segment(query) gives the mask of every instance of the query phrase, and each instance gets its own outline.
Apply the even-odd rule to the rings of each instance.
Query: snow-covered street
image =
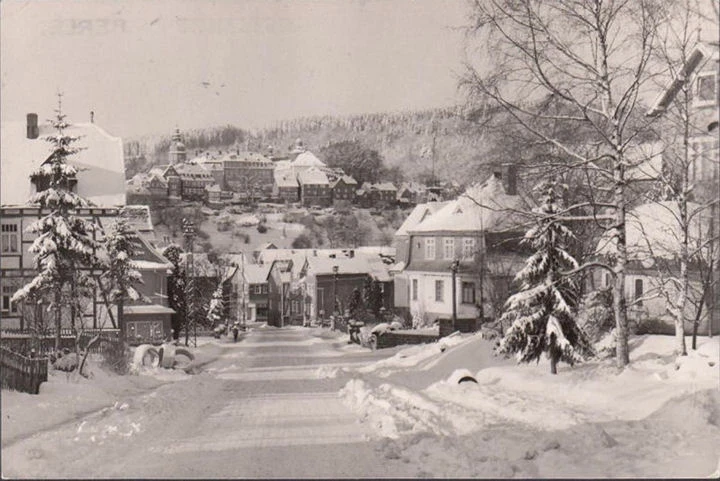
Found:
[[[558,376],[549,375],[547,362],[525,366],[492,356],[492,342],[475,335],[455,335],[434,344],[368,351],[327,330],[296,328],[254,330],[238,343],[205,339],[196,351],[203,367],[196,375],[157,369],[125,377],[110,376],[95,366],[92,381],[55,373],[37,397],[3,390],[2,475],[15,478],[70,477],[176,478],[459,477],[538,477],[707,476],[717,469],[720,450],[719,340],[701,338],[698,350],[677,362],[670,354],[672,337],[640,335],[631,342],[634,364],[619,374],[610,361],[595,361],[572,368],[562,365]],[[464,374],[478,381],[457,383]]]

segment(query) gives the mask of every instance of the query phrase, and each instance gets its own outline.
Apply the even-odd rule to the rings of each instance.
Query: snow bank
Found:
[[[438,358],[450,348],[469,341],[473,336],[465,337],[458,333],[441,339],[436,343],[416,345],[405,348],[398,352],[392,357],[384,359],[357,369],[357,372],[366,373],[376,373],[380,376],[388,376],[394,371],[410,368],[418,365],[423,362]]]
[[[473,374],[459,362],[472,356],[487,358],[491,343],[474,338],[447,339],[459,356],[440,356],[439,345],[414,346],[400,352],[395,356],[356,371],[382,378],[391,377],[394,384],[385,383],[374,387],[366,381],[352,380],[345,386],[342,395],[348,405],[357,411],[372,425],[382,427],[378,434],[386,435],[389,414],[395,422],[394,434],[422,431],[441,433],[448,429],[457,434],[465,434],[495,425],[511,423],[550,432],[567,429],[580,424],[642,420],[656,412],[669,401],[680,396],[691,396],[704,390],[717,390],[720,385],[720,339],[699,339],[698,350],[678,359],[673,354],[674,338],[669,336],[639,336],[631,340],[631,365],[618,373],[613,359],[598,360],[574,367],[560,365],[558,376],[550,374],[548,361],[544,360],[537,364],[520,365],[497,362],[477,371],[475,378],[479,383],[466,382],[458,384],[459,376]],[[414,377],[433,377],[437,381],[417,391],[399,386]],[[386,373],[391,369],[396,371],[390,375]]]

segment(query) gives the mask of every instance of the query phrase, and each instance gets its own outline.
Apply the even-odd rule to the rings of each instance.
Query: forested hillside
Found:
[[[318,155],[328,144],[348,140],[355,140],[380,153],[387,168],[398,167],[408,179],[424,179],[432,176],[434,159],[434,171],[437,179],[467,182],[469,178],[483,171],[478,166],[491,160],[486,156],[491,150],[487,140],[489,134],[476,122],[470,121],[460,108],[443,108],[423,111],[369,114],[339,117],[328,116],[304,118],[282,121],[270,127],[251,133],[234,126],[212,128],[182,132],[190,159],[197,150],[239,148],[266,152],[271,145],[276,153],[286,152],[298,138],[302,139],[306,147]],[[165,163],[173,129],[168,129],[168,135],[161,137],[149,137],[126,140],[125,150],[128,168],[136,172],[145,169],[149,164]]]

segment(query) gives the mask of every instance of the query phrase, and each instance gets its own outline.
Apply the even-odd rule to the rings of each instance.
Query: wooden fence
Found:
[[[0,345],[8,349],[13,352],[29,356],[32,352],[36,356],[42,356],[54,351],[55,345],[55,338],[54,333],[49,333],[42,336],[34,336],[30,333],[26,331],[12,330],[3,330],[0,334]],[[95,344],[90,350],[91,353],[95,353],[102,354],[113,348],[113,345],[119,342],[119,330],[106,330],[88,329],[83,332],[80,338],[79,346],[83,350],[92,338],[97,334],[101,336],[101,342]],[[74,352],[76,336],[71,329],[61,329],[61,336],[60,349],[68,349]]]
[[[0,376],[2,383],[2,388],[12,389],[32,394],[38,394],[41,382],[46,382],[48,377],[48,358],[29,358],[17,353],[11,351],[4,346],[0,346]]]

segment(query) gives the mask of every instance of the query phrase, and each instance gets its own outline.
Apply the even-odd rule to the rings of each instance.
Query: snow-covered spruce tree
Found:
[[[501,321],[510,325],[496,351],[504,355],[516,354],[518,362],[528,362],[539,359],[543,352],[547,354],[551,363],[551,374],[557,374],[557,361],[564,361],[571,365],[592,353],[592,349],[584,333],[577,325],[574,318],[578,287],[570,277],[563,276],[563,272],[577,268],[579,263],[565,251],[565,242],[573,233],[557,219],[560,211],[558,204],[557,185],[548,181],[539,187],[542,193],[542,205],[535,210],[539,217],[538,223],[527,232],[523,241],[530,244],[535,251],[515,277],[516,282],[521,283],[520,290],[508,299]]]
[[[224,310],[223,291],[223,286],[221,282],[214,292],[209,304],[209,307],[207,317],[208,322],[211,328],[215,328],[222,323]]]
[[[103,244],[108,258],[104,259],[101,265],[104,271],[98,280],[98,284],[108,306],[113,302],[117,307],[117,326],[119,327],[121,340],[125,342],[126,338],[125,325],[122,321],[124,304],[125,299],[136,300],[145,299],[134,287],[143,283],[142,276],[133,264],[132,258],[141,246],[139,236],[129,225],[125,219],[120,218],[112,226]],[[112,322],[116,324],[112,316],[112,311],[108,309]]]
[[[28,227],[27,231],[38,235],[29,249],[33,254],[38,275],[14,294],[13,303],[28,298],[37,299],[48,298],[50,310],[54,311],[55,335],[55,350],[60,348],[63,305],[69,307],[73,329],[82,292],[92,286],[92,281],[87,271],[80,268],[97,265],[96,249],[99,245],[92,237],[97,227],[94,223],[76,215],[77,208],[88,207],[91,203],[73,191],[78,170],[67,162],[68,158],[78,153],[80,149],[71,145],[79,139],[64,132],[70,125],[62,111],[62,95],[58,95],[58,104],[54,118],[50,121],[56,132],[44,138],[51,144],[51,155],[30,175],[37,192],[30,198],[29,203],[41,207],[46,214]]]

